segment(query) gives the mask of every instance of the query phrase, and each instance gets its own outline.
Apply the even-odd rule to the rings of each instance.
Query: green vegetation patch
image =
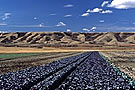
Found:
[[[41,55],[43,53],[19,53],[15,54],[0,54],[0,58],[3,59],[9,59],[22,57],[31,56],[37,55]]]

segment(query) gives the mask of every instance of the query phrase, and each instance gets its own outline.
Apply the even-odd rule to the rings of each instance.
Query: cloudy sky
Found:
[[[135,0],[0,0],[0,32],[49,32],[53,31],[64,32],[68,31],[75,32],[135,32]]]

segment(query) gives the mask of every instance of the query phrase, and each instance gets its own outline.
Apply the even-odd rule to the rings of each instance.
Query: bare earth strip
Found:
[[[0,53],[35,53],[50,52],[80,52],[95,51],[135,51],[135,49],[131,48],[116,48],[118,47],[112,48],[104,47],[100,48],[96,47],[62,47],[58,48],[50,47],[45,47],[40,49],[36,48],[31,48],[27,47],[23,48],[25,47],[0,47]]]
[[[65,52],[61,53],[54,53],[56,54],[50,53],[47,55],[46,54],[44,55],[35,56],[25,57],[13,59],[9,59],[8,61],[8,59],[1,61],[0,62],[0,74],[3,74],[7,72],[13,72],[24,69],[30,67],[41,65],[43,65],[54,61],[58,60],[62,58],[70,57],[71,56],[80,54],[82,52]]]
[[[106,57],[118,68],[122,71],[124,72],[132,78],[135,79],[135,51],[117,51],[113,52],[99,52]]]

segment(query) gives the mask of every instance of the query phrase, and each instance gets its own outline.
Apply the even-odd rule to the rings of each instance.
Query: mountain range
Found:
[[[3,46],[14,46],[31,47],[38,46],[45,47],[43,46],[50,47],[84,47],[88,47],[90,46],[97,47],[110,46],[108,47],[115,46],[120,47],[135,46],[135,33],[127,32],[113,32],[95,33],[88,33],[70,32],[15,32],[13,33],[0,33],[0,45]]]

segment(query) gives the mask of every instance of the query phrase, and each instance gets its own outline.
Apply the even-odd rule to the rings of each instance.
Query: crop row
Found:
[[[51,76],[53,77],[53,74],[57,73],[56,74],[57,77],[59,75],[57,74],[63,71],[65,71],[65,68],[71,67],[72,70],[72,65],[75,66],[79,63],[78,60],[81,61],[82,59],[80,58],[85,58],[91,53],[84,53],[76,56],[69,57],[58,61],[53,62],[49,64],[47,64],[43,66],[39,66],[31,68],[29,68],[16,72],[10,72],[6,74],[0,76],[0,89],[5,90],[26,90],[30,89],[30,88],[38,83],[42,82],[42,81]]]
[[[127,80],[121,75],[117,72],[115,70],[112,65],[105,60],[105,59],[100,56],[98,52],[87,52],[79,55],[66,58],[47,64],[43,66],[39,66],[31,68],[29,68],[16,72],[10,72],[6,74],[0,76],[0,90],[111,90],[109,89],[118,90],[120,89],[125,90],[133,90],[135,89],[134,86],[130,85],[128,80]]]
[[[47,89],[52,90],[54,90],[59,84],[60,86],[60,84],[69,74],[70,76],[70,72],[71,74],[77,67],[78,66],[83,62],[86,60],[87,56],[81,58],[75,62],[68,65],[64,68],[55,73],[42,81],[38,83],[38,84],[33,86],[32,88],[31,86],[31,90],[40,90],[38,89],[43,90],[49,90]]]

